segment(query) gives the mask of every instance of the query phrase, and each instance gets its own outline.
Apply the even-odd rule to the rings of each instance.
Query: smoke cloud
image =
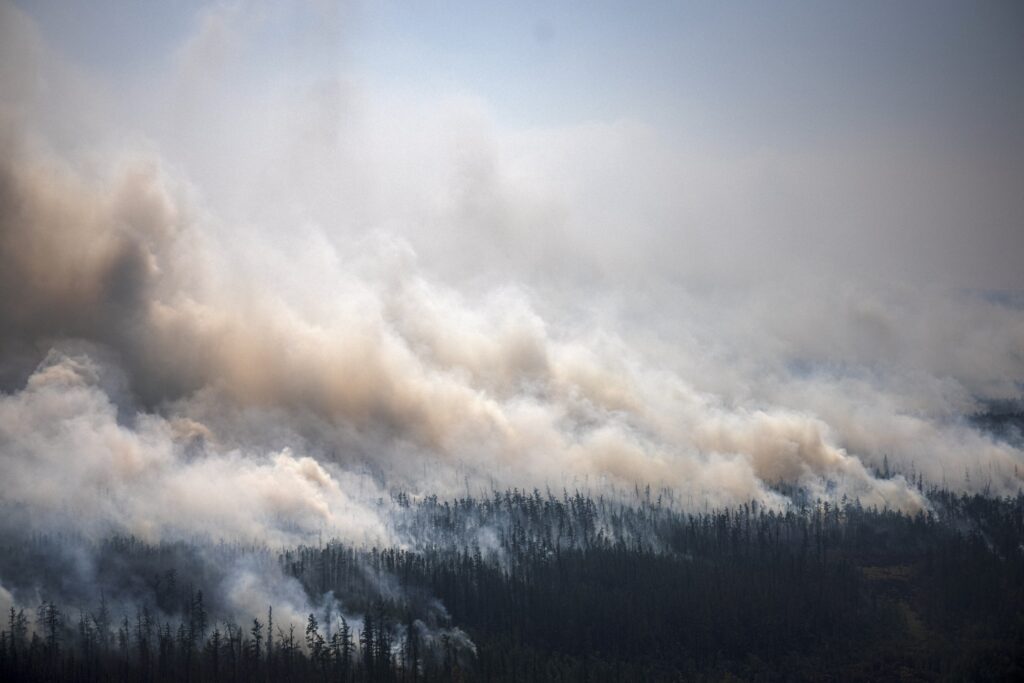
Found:
[[[220,90],[244,65],[245,46],[259,20],[237,9],[209,11],[161,77],[179,103],[164,117],[162,95],[126,113],[89,86],[92,80],[50,51],[25,14],[5,4],[3,60],[0,130],[0,456],[5,475],[0,503],[36,529],[72,528],[90,538],[124,532],[155,541],[206,537],[293,545],[326,533],[357,544],[398,543],[389,520],[389,489],[452,495],[508,486],[631,492],[636,485],[673,489],[682,505],[787,504],[791,486],[819,497],[916,511],[929,505],[912,479],[1005,495],[1020,490],[1024,450],[978,429],[968,418],[996,400],[1019,401],[1024,374],[1024,310],[1014,296],[926,282],[912,273],[905,283],[858,277],[836,257],[850,231],[805,258],[800,231],[753,251],[743,243],[763,227],[753,214],[768,196],[751,181],[778,160],[711,169],[699,155],[665,154],[656,130],[629,121],[551,130],[505,131],[477,99],[464,95],[424,101],[382,90],[348,72],[281,91]],[[111,133],[90,114],[109,106],[115,123],[136,113],[143,123],[127,137]],[[228,592],[242,604],[266,602],[253,569]],[[666,176],[693,180],[689,198],[680,205]],[[775,175],[778,184],[801,183],[814,169],[796,158],[796,179]],[[815,221],[835,211],[812,202]],[[67,130],[92,142],[67,144]],[[901,474],[882,477],[883,462]]]

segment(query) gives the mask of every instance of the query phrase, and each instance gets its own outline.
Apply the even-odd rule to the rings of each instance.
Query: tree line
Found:
[[[298,581],[313,603],[329,605],[300,624],[275,622],[273,606],[243,622],[219,613],[191,577],[165,573],[148,579],[148,590],[133,608],[129,602],[61,606],[45,597],[32,613],[12,608],[0,636],[0,676],[3,680],[162,681],[264,680],[333,681],[721,680],[730,676],[754,680],[822,679],[867,680],[1009,680],[1024,677],[1024,496],[1003,499],[929,490],[930,509],[914,514],[863,507],[856,501],[808,502],[780,510],[751,504],[699,513],[685,512],[663,496],[640,490],[630,503],[585,495],[511,491],[447,501],[395,493],[397,530],[415,542],[387,548],[360,548],[334,541],[271,553],[281,573]],[[137,557],[163,557],[159,549],[131,538],[107,546],[128,565]]]

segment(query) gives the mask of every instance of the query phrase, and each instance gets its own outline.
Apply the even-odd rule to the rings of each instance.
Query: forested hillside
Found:
[[[280,550],[203,542],[150,545],[131,538],[113,538],[97,545],[74,537],[31,537],[0,552],[0,570],[17,598],[36,593],[36,609],[11,609],[1,634],[0,676],[3,680],[294,681],[565,680],[878,680],[1012,680],[1024,675],[1024,497],[998,499],[930,491],[931,511],[913,514],[818,502],[779,511],[753,505],[689,514],[644,491],[628,504],[580,495],[509,491],[480,499],[414,501],[397,492],[396,532],[417,542],[398,547],[359,549],[336,542]],[[220,600],[227,567],[241,563],[261,578],[280,571],[283,586],[299,586],[317,610],[296,624],[287,610],[268,603],[252,614],[229,614]],[[94,576],[76,578],[75,557],[86,548],[97,557]]]

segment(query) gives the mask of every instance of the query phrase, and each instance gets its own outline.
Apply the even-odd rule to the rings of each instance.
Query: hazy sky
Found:
[[[405,175],[434,172],[427,159],[453,150],[423,149],[423,137],[437,138],[438,129],[409,134],[408,127],[436,115],[441,134],[464,128],[466,116],[478,130],[453,144],[484,146],[477,166],[491,164],[496,176],[529,175],[548,186],[524,189],[557,214],[557,220],[529,218],[514,241],[534,241],[536,232],[565,234],[564,245],[548,245],[547,254],[576,250],[579,269],[605,275],[654,271],[678,280],[708,282],[771,278],[781,259],[790,271],[926,281],[970,289],[1024,289],[1019,257],[1024,251],[1024,131],[1024,13],[1018,3],[919,2],[645,3],[298,3],[286,10],[277,3],[72,3],[22,2],[49,47],[111,91],[119,134],[141,129],[218,200],[216,179],[229,176],[238,189],[237,157],[259,147],[267,153],[248,162],[279,165],[301,142],[276,140],[302,116],[334,117],[327,147],[346,146],[345,136],[379,139],[353,154],[383,155],[373,144],[386,145]],[[302,201],[321,224],[338,211],[320,193]],[[553,266],[522,246],[510,248],[536,272]],[[377,184],[380,202],[405,203],[408,192]],[[319,113],[295,114],[317,96]],[[386,221],[377,214],[360,216],[363,226]],[[321,148],[322,175],[332,172]],[[415,244],[430,262],[429,246]]]

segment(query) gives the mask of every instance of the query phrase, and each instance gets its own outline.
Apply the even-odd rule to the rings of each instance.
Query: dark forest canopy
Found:
[[[284,550],[197,542],[153,545],[120,536],[95,544],[73,537],[38,536],[18,539],[8,533],[0,559],[0,574],[16,597],[39,596],[34,605],[11,610],[3,626],[0,671],[3,680],[221,680],[402,681],[425,680],[676,680],[681,679],[1008,680],[1024,676],[1024,497],[998,499],[932,490],[932,511],[915,515],[819,501],[781,511],[750,505],[693,514],[676,511],[645,491],[630,505],[598,498],[505,491],[480,499],[411,501],[404,493],[394,494],[402,512],[395,524],[421,543],[410,547],[354,548],[334,541]],[[241,559],[264,572],[279,571],[284,585],[297,581],[317,610],[292,624],[270,603],[257,614],[228,614],[221,598],[226,572]],[[73,563],[84,555],[92,556],[94,574],[76,577]]]

